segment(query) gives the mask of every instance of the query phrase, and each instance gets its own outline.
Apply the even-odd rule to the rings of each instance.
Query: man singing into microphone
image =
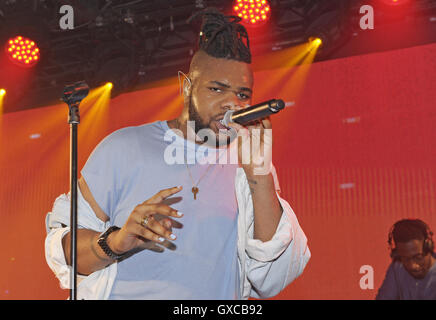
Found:
[[[205,157],[221,157],[231,141],[226,133],[229,128],[219,123],[228,109],[239,110],[251,103],[253,77],[247,32],[236,17],[227,17],[212,8],[201,12],[202,21],[198,50],[193,57],[188,75],[183,83],[184,108],[178,118],[118,130],[104,139],[92,153],[81,172],[78,205],[79,224],[77,253],[78,277],[78,299],[232,299],[265,298],[275,296],[302,273],[310,257],[307,239],[288,203],[277,195],[273,174],[273,167],[257,161],[235,164],[212,163],[198,158],[198,147],[206,148]],[[46,258],[50,267],[59,279],[63,289],[69,286],[70,241],[69,234],[69,197],[62,194],[55,202],[52,211],[47,216]],[[230,124],[234,129],[245,131],[245,136],[271,128],[270,120],[265,119],[247,127]],[[170,144],[178,146],[185,158],[183,164],[169,164],[164,155]],[[203,129],[209,129],[219,137],[215,142],[205,147],[205,141],[189,138],[190,129],[197,134]],[[265,174],[255,174],[256,166],[270,168]],[[167,132],[174,132],[173,141],[169,142],[164,138]],[[261,138],[260,150],[266,143]]]

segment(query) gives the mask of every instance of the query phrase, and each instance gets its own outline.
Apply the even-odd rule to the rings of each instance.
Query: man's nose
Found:
[[[233,97],[229,98],[225,101],[224,106],[227,110],[232,110],[237,111],[245,108],[245,105],[236,97]]]

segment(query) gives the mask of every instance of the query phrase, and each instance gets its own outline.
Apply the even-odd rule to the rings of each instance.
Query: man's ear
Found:
[[[186,97],[190,95],[191,87],[191,83],[189,79],[185,78],[183,82],[183,88],[184,88],[183,90],[184,94]]]

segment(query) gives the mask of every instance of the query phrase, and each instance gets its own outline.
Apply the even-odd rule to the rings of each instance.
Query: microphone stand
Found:
[[[72,85],[67,85],[64,90],[63,96],[61,100],[68,104],[69,112],[68,122],[70,125],[70,190],[71,194],[70,217],[70,234],[71,238],[70,251],[70,258],[72,269],[70,277],[70,300],[77,300],[77,196],[78,192],[77,188],[78,154],[78,140],[77,136],[80,119],[79,107],[80,103],[89,93],[89,87],[83,80]]]

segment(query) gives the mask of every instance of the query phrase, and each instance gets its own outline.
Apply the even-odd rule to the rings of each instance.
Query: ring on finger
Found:
[[[152,215],[147,215],[142,219],[141,224],[143,227],[147,227],[150,220],[153,218]]]

